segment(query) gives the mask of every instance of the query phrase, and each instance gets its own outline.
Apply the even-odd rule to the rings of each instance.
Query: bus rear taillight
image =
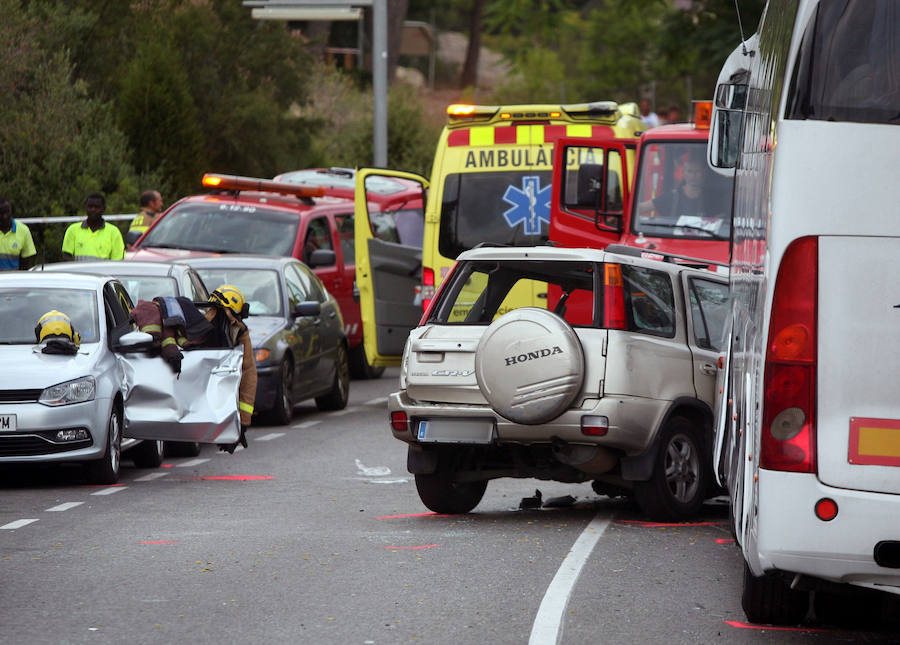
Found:
[[[766,356],[764,390],[760,467],[772,470],[812,473],[816,472],[815,451],[815,409],[817,350],[816,330],[817,318],[818,250],[816,237],[805,237],[794,241],[787,249],[781,262],[775,284]]]
[[[603,313],[603,327],[607,329],[626,329],[627,325],[625,313],[624,290],[620,264],[605,263],[604,268]]]

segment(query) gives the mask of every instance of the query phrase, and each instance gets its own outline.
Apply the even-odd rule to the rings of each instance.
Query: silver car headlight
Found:
[[[41,403],[48,406],[60,406],[89,401],[94,399],[96,386],[94,377],[88,376],[49,387],[43,390],[38,400]]]

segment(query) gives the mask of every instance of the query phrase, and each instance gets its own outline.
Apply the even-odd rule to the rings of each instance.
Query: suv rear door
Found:
[[[398,365],[409,333],[417,324],[422,315],[421,293],[422,239],[415,234],[419,230],[417,216],[424,225],[424,209],[428,184],[425,178],[413,173],[375,169],[359,169],[356,176],[355,212],[354,221],[356,260],[356,284],[359,292],[365,351],[369,364],[375,366]],[[418,183],[421,188],[421,199],[416,203],[410,203],[409,190],[395,197],[377,189],[385,183],[379,178],[394,178]],[[409,239],[406,234],[410,229],[413,233]]]
[[[723,344],[723,334],[729,308],[729,287],[727,282],[712,276],[708,277],[687,271],[682,273],[682,284],[689,321],[688,326],[688,341],[693,358],[693,376],[698,398],[714,408],[718,356]]]

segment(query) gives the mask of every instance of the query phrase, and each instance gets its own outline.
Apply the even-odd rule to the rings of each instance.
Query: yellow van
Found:
[[[451,105],[447,110],[448,119],[437,145],[430,182],[423,176],[410,172],[365,168],[357,172],[355,215],[356,267],[367,358],[372,365],[397,365],[407,337],[460,253],[480,244],[530,246],[548,241],[551,204],[551,181],[555,142],[560,139],[605,137],[635,141],[646,128],[635,105],[604,101],[584,104],[491,106]],[[418,182],[422,189],[422,205],[406,201],[388,207],[377,194],[384,177]],[[546,287],[535,284],[521,286],[515,306],[527,305],[546,306]],[[390,219],[395,212],[398,228],[385,234],[385,221]],[[633,169],[634,146],[629,147],[626,168]],[[405,230],[408,244],[401,244],[397,230]],[[412,222],[410,212],[418,210],[423,219]]]

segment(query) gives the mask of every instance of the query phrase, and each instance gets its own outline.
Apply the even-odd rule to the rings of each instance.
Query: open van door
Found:
[[[627,225],[627,211],[632,187],[636,140],[607,137],[590,139],[582,138],[559,138],[554,150],[549,237],[550,241],[566,247],[587,247],[600,249],[619,241]]]
[[[243,351],[241,346],[229,349],[196,349],[183,351],[180,375],[176,375],[167,362],[160,357],[137,353],[116,353],[120,368],[123,372],[124,406],[124,436],[138,439],[227,444],[238,442],[240,431],[240,419],[238,409],[238,393],[241,377]]]
[[[399,365],[407,337],[422,316],[422,246],[428,182],[423,176],[408,172],[361,168],[357,171],[356,180],[354,227],[356,259],[356,285],[359,295],[365,353],[369,364],[375,366]]]

